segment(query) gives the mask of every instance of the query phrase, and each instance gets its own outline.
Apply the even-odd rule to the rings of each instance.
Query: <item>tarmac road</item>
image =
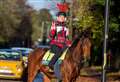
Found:
[[[78,78],[79,79],[75,82],[84,82],[82,81],[87,82],[101,82],[100,79],[93,77],[82,77]],[[0,79],[0,82],[24,82],[26,81],[22,81],[12,80],[8,80]],[[111,79],[107,80],[107,82],[120,82],[120,80],[114,79]]]
[[[0,79],[0,82],[22,82],[24,81],[12,80],[8,80]]]
[[[26,79],[20,80],[16,80],[4,79],[0,79],[0,82],[27,82],[27,80]]]

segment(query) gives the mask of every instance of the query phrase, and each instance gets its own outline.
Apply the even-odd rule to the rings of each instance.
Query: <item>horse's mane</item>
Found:
[[[71,47],[69,47],[69,50],[72,51],[77,45],[80,39],[78,36],[77,38],[73,40]]]
[[[81,42],[82,44],[81,39],[82,38],[78,37],[77,38],[76,37],[72,43],[71,47],[69,47],[66,57],[62,64],[62,69],[61,67],[62,75],[64,76],[61,76],[68,79],[68,81],[64,80],[64,82],[74,82],[79,75],[80,69],[82,66],[81,67],[82,63],[81,65],[82,61],[81,63],[82,59],[82,46]]]

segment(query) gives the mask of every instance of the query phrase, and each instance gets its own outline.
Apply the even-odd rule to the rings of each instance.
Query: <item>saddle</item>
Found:
[[[51,60],[55,54],[53,53],[49,50],[45,53],[45,54],[42,60],[42,64],[44,65],[48,65]],[[67,49],[62,53],[61,57],[57,60],[57,62],[59,65],[62,61],[62,59],[63,61],[66,55],[66,53],[68,49]]]

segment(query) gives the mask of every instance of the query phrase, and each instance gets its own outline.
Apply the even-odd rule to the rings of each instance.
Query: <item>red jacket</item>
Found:
[[[50,34],[49,37],[51,41],[50,42],[51,46],[53,44],[58,46],[62,48],[64,45],[69,46],[71,45],[71,42],[68,38],[69,32],[68,27],[67,29],[65,25],[60,25],[62,24],[58,25],[57,23],[57,26],[55,22],[53,22],[50,30]]]

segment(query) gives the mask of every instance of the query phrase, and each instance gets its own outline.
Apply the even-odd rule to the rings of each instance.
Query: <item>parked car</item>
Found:
[[[31,48],[18,47],[13,47],[10,49],[20,51],[22,54],[25,67],[27,67],[28,59],[28,54],[34,50]]]
[[[0,78],[11,79],[21,79],[23,75],[24,67],[22,56],[23,55],[19,52],[14,50],[8,49],[0,49]]]

